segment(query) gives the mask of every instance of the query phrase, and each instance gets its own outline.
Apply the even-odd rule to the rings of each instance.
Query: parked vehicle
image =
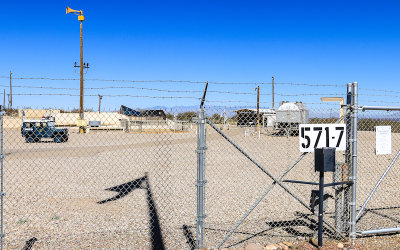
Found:
[[[53,139],[57,143],[65,142],[68,141],[68,128],[56,128],[54,119],[47,119],[45,118],[41,120],[23,120],[21,130],[22,137],[25,137],[25,141],[28,143],[38,142],[42,139]]]

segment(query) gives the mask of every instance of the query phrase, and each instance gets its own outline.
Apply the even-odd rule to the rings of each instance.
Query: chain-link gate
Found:
[[[253,108],[248,107],[216,109],[210,106],[207,110],[208,117],[207,122],[209,126],[207,140],[206,229],[206,241],[208,247],[237,247],[250,242],[273,242],[289,240],[295,238],[316,237],[318,204],[317,187],[284,182],[287,180],[296,180],[308,182],[317,182],[319,176],[314,171],[314,161],[313,154],[299,153],[298,137],[299,133],[298,124],[288,122],[279,124],[279,117],[274,117],[271,110],[261,110],[263,123]],[[355,150],[356,146],[356,130],[352,129],[357,120],[355,91],[357,84],[350,84],[348,88],[348,105],[344,105],[340,110],[343,116],[338,119],[321,117],[327,111],[315,109],[306,114],[307,123],[346,123],[348,128],[346,136],[348,144],[345,152],[338,152],[336,156],[337,162],[336,171],[330,177],[330,182],[342,182],[356,180],[353,161],[356,156]],[[350,210],[356,206],[351,197],[355,197],[353,185],[345,184],[327,189],[324,199],[326,217],[323,230],[326,237],[340,239],[347,238],[355,229]],[[268,118],[272,118],[276,122],[268,124]],[[296,111],[289,114],[294,115]],[[228,111],[231,115],[226,115]]]
[[[398,158],[400,154],[400,136],[399,138],[400,127],[398,120],[400,113],[400,107],[390,106],[360,106],[360,113],[358,123],[358,153],[359,171],[358,176],[357,203],[359,208],[357,215],[357,229],[362,236],[383,233],[391,233],[400,231],[398,226],[400,220],[399,213],[398,198],[400,194],[397,185],[399,177],[399,165]],[[379,134],[382,133],[387,136],[386,140],[379,142]],[[384,128],[383,132],[379,132],[380,128]]]

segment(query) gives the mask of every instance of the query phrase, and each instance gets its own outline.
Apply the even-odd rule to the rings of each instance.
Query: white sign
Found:
[[[300,152],[314,152],[314,148],[331,147],[335,147],[337,151],[344,151],[346,147],[346,128],[344,124],[300,124],[299,129],[300,130],[299,141]]]
[[[391,147],[392,149],[391,136],[391,126],[376,126],[376,154],[391,154],[392,152]]]

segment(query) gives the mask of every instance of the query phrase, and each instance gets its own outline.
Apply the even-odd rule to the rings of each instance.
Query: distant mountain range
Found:
[[[173,114],[187,112],[191,111],[196,113],[199,111],[200,107],[196,105],[197,106],[191,105],[193,106],[175,106],[171,107],[159,106],[155,106],[147,108],[145,109],[161,109],[163,110],[167,113],[171,113]],[[234,111],[242,108],[246,108],[243,106],[234,107],[216,106],[211,106],[205,105],[205,110],[208,115],[213,115],[211,114],[217,113],[221,115],[225,112],[228,117],[232,116],[236,114]],[[246,107],[249,108],[251,107]]]

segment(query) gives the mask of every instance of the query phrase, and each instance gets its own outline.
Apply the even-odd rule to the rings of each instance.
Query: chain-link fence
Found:
[[[396,203],[388,197],[398,194],[387,183],[395,181],[396,134],[397,129],[396,112],[384,113],[364,112],[357,118],[357,105],[353,85],[297,85],[304,87],[302,94],[290,89],[297,84],[281,84],[289,88],[273,94],[281,99],[278,107],[260,102],[257,109],[256,96],[253,92],[231,91],[231,87],[240,84],[253,87],[256,83],[210,83],[204,109],[199,108],[204,86],[202,82],[186,82],[185,89],[174,90],[139,86],[88,87],[89,91],[105,90],[102,109],[100,109],[100,94],[88,93],[85,97],[99,98],[99,111],[85,110],[83,119],[79,119],[79,110],[51,105],[51,109],[9,108],[2,118],[4,157],[4,196],[4,247],[14,249],[33,245],[39,248],[126,248],[147,249],[193,249],[197,247],[242,247],[251,242],[267,243],[316,237],[318,222],[318,186],[319,174],[314,169],[314,153],[300,152],[299,138],[305,137],[299,124],[343,124],[347,130],[340,137],[346,138],[345,150],[336,152],[336,171],[326,174],[326,183],[353,181],[358,175],[357,204],[353,202],[354,191],[349,183],[327,187],[324,196],[324,238],[345,239],[354,231],[355,205],[359,209],[381,175],[393,160],[393,167],[376,192],[382,192],[378,200],[370,201],[358,219],[358,230],[364,230],[395,226]],[[391,155],[376,156],[374,152],[374,127],[378,125],[391,125],[393,134],[393,150]],[[42,93],[44,86],[29,95],[35,98],[49,98],[56,103],[51,93]],[[343,97],[343,102],[322,102],[321,96]],[[126,91],[146,91],[151,94],[113,93],[122,89]],[[357,155],[357,131],[359,172],[354,171],[354,160]],[[164,91],[173,94],[167,97],[157,94]],[[59,91],[75,91],[70,88],[55,88]],[[317,86],[328,92],[314,92]],[[268,92],[262,92],[260,97],[271,96]],[[73,93],[59,97],[74,97]],[[25,99],[13,99],[21,103]],[[130,80],[128,84],[138,83]]]
[[[359,164],[357,195],[357,202],[360,208],[357,214],[357,226],[359,231],[366,235],[375,232],[387,233],[391,230],[384,230],[390,228],[395,229],[398,225],[400,220],[399,213],[398,198],[400,194],[397,185],[399,177],[399,164],[397,159],[400,153],[400,136],[399,138],[400,127],[398,122],[399,116],[399,107],[387,107],[385,111],[383,107],[377,107],[381,109],[376,111],[376,107],[372,109],[367,109],[360,113],[358,124],[358,160]],[[388,136],[382,140],[379,135]]]
[[[6,232],[5,243],[6,248],[21,248],[26,244],[36,241],[35,246],[42,248],[127,248],[134,246],[141,249],[182,248],[187,247],[185,235],[191,240],[190,228],[194,225],[195,215],[195,198],[194,181],[196,177],[196,161],[195,157],[196,139],[195,124],[182,117],[186,122],[172,120],[165,117],[176,110],[155,110],[149,114],[126,115],[120,112],[85,112],[84,116],[88,123],[83,132],[76,125],[79,114],[56,110],[28,110],[19,116],[4,117],[5,177],[5,188],[7,195],[4,220]]]

